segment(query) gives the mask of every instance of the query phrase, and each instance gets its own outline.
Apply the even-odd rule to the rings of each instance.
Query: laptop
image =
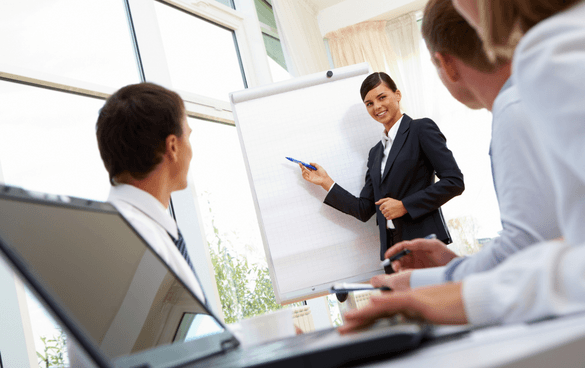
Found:
[[[429,327],[414,322],[394,324],[385,320],[367,331],[341,336],[333,329],[313,332],[244,348],[229,330],[187,287],[111,204],[83,199],[28,191],[15,187],[0,185],[0,254],[37,296],[66,332],[98,367],[280,367],[284,366],[329,367],[372,359],[378,360],[416,348],[428,334]]]

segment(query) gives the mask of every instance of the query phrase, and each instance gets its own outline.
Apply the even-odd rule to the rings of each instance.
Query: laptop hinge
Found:
[[[230,339],[222,341],[220,345],[221,345],[221,350],[224,352],[234,349],[240,344],[238,340],[232,337]]]

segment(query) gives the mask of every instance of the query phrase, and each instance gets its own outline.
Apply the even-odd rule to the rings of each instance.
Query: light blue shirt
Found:
[[[461,280],[468,275],[492,269],[511,255],[538,242],[559,237],[561,233],[558,223],[553,215],[556,210],[551,179],[543,173],[544,159],[531,122],[526,115],[517,90],[510,77],[502,88],[493,105],[492,137],[490,151],[494,184],[499,205],[502,224],[502,231],[499,236],[483,246],[479,252],[471,256],[456,258],[444,267],[416,270],[411,273],[410,284],[415,287]]]

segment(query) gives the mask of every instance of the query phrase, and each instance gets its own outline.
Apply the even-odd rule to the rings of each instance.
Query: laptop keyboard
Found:
[[[314,340],[320,339],[324,336],[329,334],[336,333],[336,328],[329,328],[331,329],[320,330],[312,332],[299,335],[295,338],[289,340],[291,341],[286,341],[288,347],[293,347],[309,343]]]
[[[260,359],[263,360],[269,360],[273,357],[280,355],[282,350],[293,349],[300,346],[306,346],[316,340],[324,338],[324,336],[337,333],[335,328],[320,330],[309,333],[303,334],[280,340],[266,343],[261,345],[253,346],[248,350],[246,352],[245,359],[247,363],[251,363]]]

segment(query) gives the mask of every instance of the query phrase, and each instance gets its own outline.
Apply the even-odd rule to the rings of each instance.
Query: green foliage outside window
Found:
[[[326,297],[328,305],[328,309],[329,309],[333,326],[336,327],[343,325],[343,321],[341,315],[340,309],[339,307],[339,303],[336,298],[335,294],[331,294]]]
[[[216,281],[224,315],[225,323],[229,324],[247,318],[283,308],[276,303],[268,268],[255,264],[251,264],[243,257],[231,255],[227,248],[219,245],[210,246],[210,253],[215,272]]]
[[[209,213],[212,234],[208,233],[207,239],[212,263],[215,271],[215,278],[226,324],[234,323],[247,318],[280,309],[284,307],[276,302],[268,268],[265,264],[250,263],[246,257],[236,254],[234,246],[230,241],[228,237],[220,236],[220,232],[215,223],[210,204]],[[296,302],[293,306],[302,304]]]
[[[66,343],[65,333],[60,329],[60,335],[52,338],[48,338],[45,336],[40,337],[41,340],[44,346],[43,353],[37,352],[39,368],[60,367],[65,367]]]

